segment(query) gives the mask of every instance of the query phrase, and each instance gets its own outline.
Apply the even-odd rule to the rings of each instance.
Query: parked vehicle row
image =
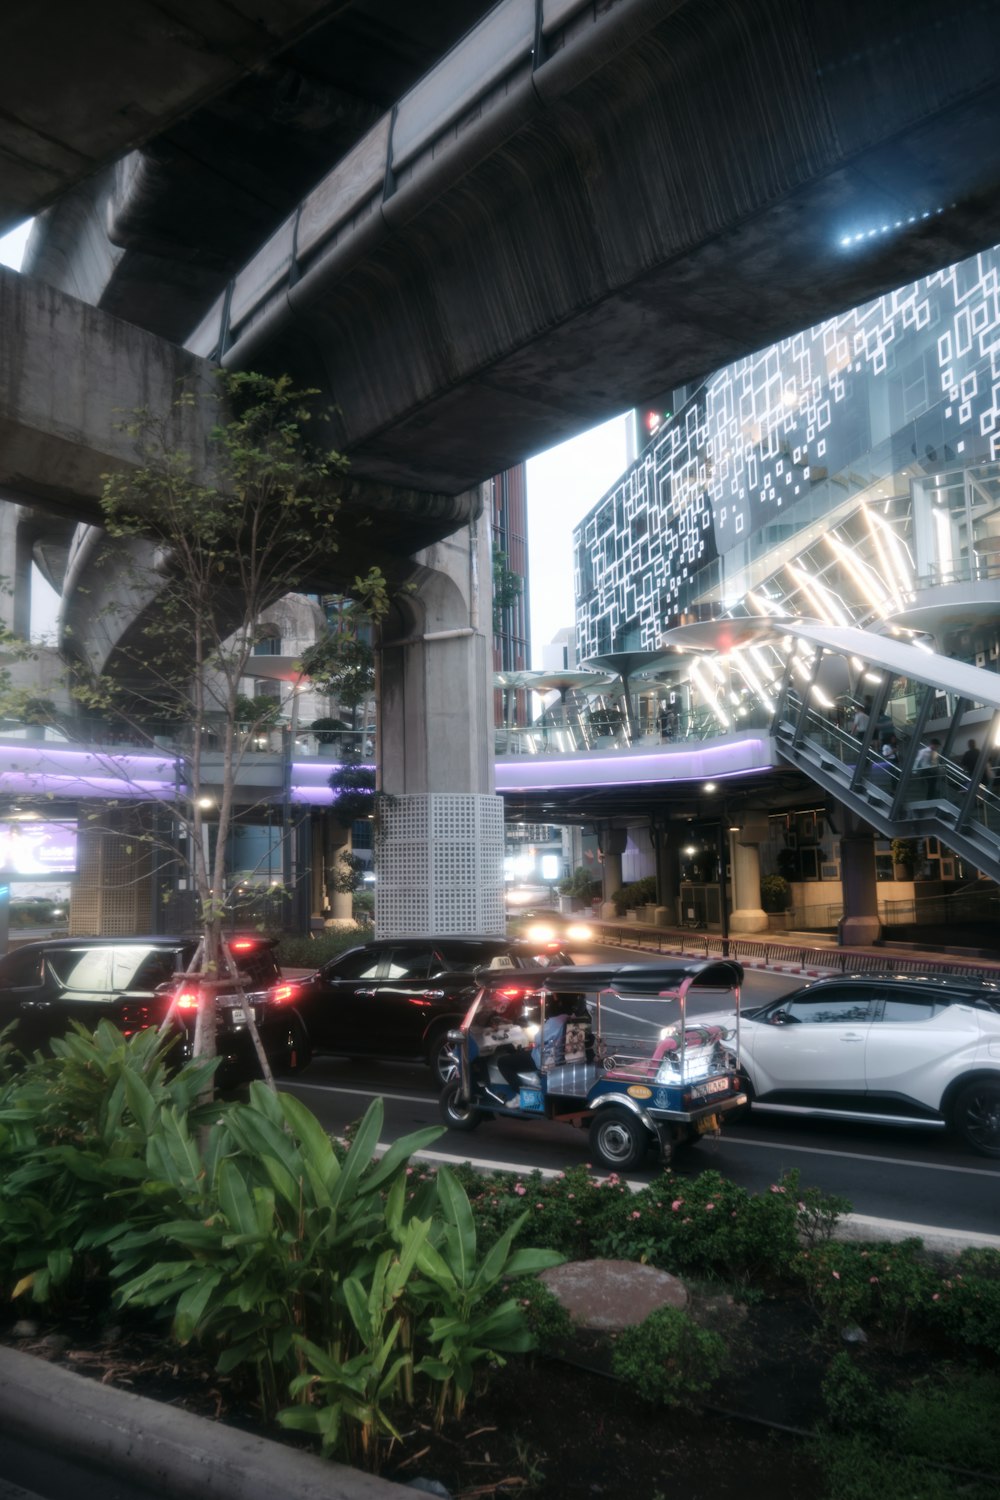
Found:
[[[737,1018],[724,1012],[701,1019],[725,1028],[729,1044],[737,1054],[751,1108],[888,1124],[953,1129],[974,1151],[1000,1158],[1000,985],[950,976],[844,975],[814,982]]]
[[[0,959],[0,1028],[10,1027],[7,1038],[26,1055],[43,1048],[77,1022],[92,1030],[103,1019],[110,1020],[126,1035],[151,1027],[159,1027],[171,1010],[180,1059],[191,1057],[200,995],[186,975],[199,943],[195,937],[154,936],[128,938],[59,938],[24,944]],[[236,1082],[260,1073],[248,1023],[248,1011],[252,1011],[274,1071],[285,1073],[297,1071],[309,1061],[302,1031],[268,999],[280,976],[275,941],[255,935],[231,937],[229,946],[243,989],[218,995],[217,1045],[220,1058],[219,1081]]]
[[[441,1090],[443,1116],[451,1129],[469,1130],[492,1114],[587,1124],[597,1156],[620,1169],[635,1162],[652,1142],[669,1151],[754,1110],[953,1130],[978,1153],[1000,1158],[1000,985],[952,976],[845,975],[813,982],[782,998],[739,1014],[740,965],[710,960],[575,966],[558,939],[479,937],[387,939],[358,944],[302,978],[282,977],[275,941],[251,933],[229,939],[243,989],[218,996],[221,1081],[239,1081],[260,1072],[248,1025],[252,1013],[274,1072],[285,1076],[303,1070],[316,1052],[385,1059],[423,1059]],[[171,1008],[181,1058],[191,1055],[199,996],[184,977],[198,944],[194,937],[56,938],[25,944],[0,959],[0,1026],[25,1054],[44,1047],[77,1020],[89,1028],[108,1018],[125,1033],[160,1024]],[[718,1008],[693,1020],[684,1014],[687,992],[722,986]],[[546,1027],[561,1017],[562,1040],[546,1050]]]
[[[498,937],[378,939],[348,950],[305,978],[283,982],[271,997],[300,1020],[310,1048],[367,1057],[396,1058],[422,1057],[428,1064],[439,1087],[455,1072],[455,1055],[448,1033],[462,1022],[484,974],[507,973],[544,963],[572,964],[571,958],[550,938],[540,943]]]

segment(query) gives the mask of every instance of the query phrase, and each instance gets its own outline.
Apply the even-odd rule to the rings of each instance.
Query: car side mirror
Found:
[[[775,1025],[798,1024],[797,1019],[787,1012],[778,1010],[769,1017],[769,1023]]]

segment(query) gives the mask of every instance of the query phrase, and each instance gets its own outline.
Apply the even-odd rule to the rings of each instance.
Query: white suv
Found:
[[[743,1012],[740,1023],[740,1065],[753,1107],[882,1123],[951,1127],[978,1153],[1000,1158],[1000,986],[951,976],[844,976],[817,981],[756,1009]],[[697,1018],[725,1025],[732,1036],[732,1014]]]

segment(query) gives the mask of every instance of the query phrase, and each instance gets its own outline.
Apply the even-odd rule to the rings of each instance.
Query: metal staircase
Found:
[[[984,874],[1000,882],[1000,774],[992,785],[993,757],[1000,742],[1000,675],[929,651],[897,637],[851,627],[830,627],[811,621],[782,622],[786,640],[793,639],[772,726],[777,753],[886,838],[935,837]],[[840,725],[823,682],[849,682],[863,688],[869,723],[859,736]],[[886,757],[882,748],[889,733],[896,737],[896,761]],[[924,764],[932,740],[939,746],[934,764]]]

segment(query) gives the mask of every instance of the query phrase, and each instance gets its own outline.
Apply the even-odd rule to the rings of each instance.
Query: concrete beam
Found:
[[[61,514],[88,525],[99,524],[104,475],[138,463],[133,440],[120,429],[128,414],[140,406],[165,414],[167,445],[187,450],[207,470],[207,403],[171,411],[180,384],[209,395],[213,390],[215,365],[149,333],[6,268],[0,269],[0,472],[0,496]],[[409,555],[466,525],[478,504],[478,496],[448,496],[411,489],[400,490],[347,475],[343,498],[343,538],[340,553],[316,559],[316,588],[334,591],[377,562],[391,578],[409,571]],[[80,536],[73,547],[75,583],[88,581],[80,566],[85,544]],[[93,597],[81,601],[82,624],[94,617]],[[111,643],[103,642],[90,655],[103,661]],[[116,582],[108,577],[102,586],[114,589]]]
[[[0,266],[0,460],[0,493],[26,501],[35,500],[83,521],[97,521],[104,474],[136,464],[133,441],[119,429],[127,414],[142,405],[167,413],[183,379],[198,389],[212,389],[212,364],[45,285]],[[199,407],[175,413],[169,427],[169,442],[197,454],[205,454],[204,417]]]
[[[154,0],[47,0],[45,5],[21,6],[4,20],[0,65],[0,168],[0,231],[34,214],[99,167],[150,139],[201,103],[237,81],[342,6],[326,0],[258,0],[234,5],[227,0],[175,0],[168,8]]]

